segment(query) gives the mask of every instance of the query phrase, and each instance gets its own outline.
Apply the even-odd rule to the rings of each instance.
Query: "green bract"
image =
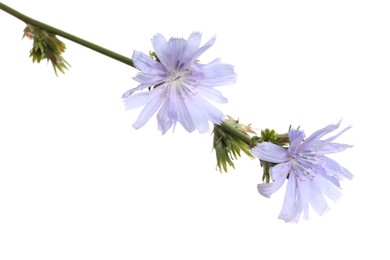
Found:
[[[24,37],[26,37],[33,40],[33,47],[30,51],[30,57],[32,57],[32,61],[40,63],[42,60],[46,59],[51,62],[52,65],[57,76],[58,76],[57,70],[63,73],[65,69],[68,69],[69,63],[62,57],[62,53],[64,52],[66,48],[64,43],[58,39],[55,35],[51,34],[46,31],[39,28],[28,24],[24,30]]]
[[[258,138],[254,137],[251,138],[247,133],[255,133],[249,125],[240,124],[238,120],[228,117],[228,119],[224,120],[221,125],[214,125],[214,129],[213,131],[214,137],[213,146],[215,150],[216,154],[217,162],[217,166],[222,173],[222,169],[227,173],[227,165],[228,165],[234,168],[233,160],[241,156],[241,151],[253,158],[252,154],[250,152],[251,144],[252,140],[257,143]],[[242,133],[240,135],[247,137],[248,143],[244,142],[242,137],[239,137],[231,131],[228,130],[231,128],[235,129],[235,133],[236,132]]]

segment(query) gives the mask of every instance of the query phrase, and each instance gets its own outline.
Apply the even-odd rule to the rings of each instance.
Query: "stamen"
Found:
[[[303,181],[310,179],[311,180],[318,174],[319,166],[320,168],[323,162],[324,155],[320,153],[312,151],[303,151],[298,154],[292,156],[294,173]]]

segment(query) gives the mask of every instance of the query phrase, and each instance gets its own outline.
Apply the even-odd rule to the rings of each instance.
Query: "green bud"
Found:
[[[221,173],[223,169],[223,171],[227,172],[227,166],[234,168],[233,160],[234,160],[241,156],[241,152],[243,152],[252,158],[254,156],[250,153],[251,143],[256,141],[253,136],[251,139],[248,133],[255,133],[249,125],[240,124],[238,120],[229,117],[220,125],[214,125],[214,131],[213,129],[214,139],[214,144],[213,146],[216,152],[217,166]]]
[[[288,133],[282,134],[278,134],[273,130],[267,129],[265,129],[261,131],[261,142],[270,142],[280,146],[286,149],[287,149],[289,144],[289,140]],[[263,169],[263,175],[262,179],[264,183],[269,183],[271,179],[270,176],[270,168],[276,165],[276,163],[269,162],[261,160],[260,159],[260,163]],[[291,127],[291,125],[289,129],[290,131]]]
[[[272,129],[273,130],[267,129],[265,129],[261,131],[261,138],[262,142],[270,142],[278,145],[283,146],[287,145],[289,143],[288,134],[289,133],[282,134],[278,134]]]
[[[30,51],[30,56],[33,62],[39,63],[45,59],[51,63],[57,76],[58,76],[57,71],[58,70],[63,73],[65,73],[64,69],[68,69],[69,63],[62,57],[62,53],[66,50],[65,44],[61,41],[54,35],[48,32],[37,27],[28,24],[24,30],[23,36],[33,40],[33,47]]]
[[[161,62],[160,61],[156,53],[157,52],[153,52],[149,51],[149,56],[156,60],[157,62]]]

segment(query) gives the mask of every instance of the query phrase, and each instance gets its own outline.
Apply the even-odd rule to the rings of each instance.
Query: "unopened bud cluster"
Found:
[[[28,24],[24,30],[24,36],[32,40],[33,40],[33,47],[30,51],[30,56],[33,62],[39,63],[45,59],[51,63],[57,76],[57,70],[63,73],[66,68],[67,70],[69,65],[70,66],[62,56],[62,53],[66,50],[65,44],[61,41],[54,35],[48,32],[37,27]]]

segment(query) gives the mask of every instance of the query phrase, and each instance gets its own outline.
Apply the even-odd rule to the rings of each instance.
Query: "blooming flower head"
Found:
[[[323,140],[319,139],[338,128],[340,123],[325,127],[317,131],[305,140],[304,132],[299,130],[289,130],[289,136],[290,144],[287,150],[284,148],[269,142],[264,142],[259,144],[250,151],[261,160],[277,164],[270,169],[271,178],[274,182],[258,184],[258,192],[264,196],[269,197],[283,185],[286,179],[288,180],[284,202],[279,217],[287,222],[298,222],[302,214],[306,220],[309,216],[309,204],[320,216],[329,209],[325,196],[336,202],[341,195],[340,185],[339,181],[345,177],[351,179],[352,175],[348,170],[341,166],[335,161],[324,155],[339,152],[351,147],[350,145],[335,143],[332,141],[351,127],[347,127],[334,136]]]
[[[140,83],[136,88],[128,90],[122,97],[128,109],[144,106],[133,127],[137,129],[143,126],[157,111],[158,128],[164,133],[178,122],[188,131],[191,132],[196,129],[202,133],[209,131],[209,121],[215,124],[220,124],[224,116],[222,112],[212,105],[209,100],[221,103],[228,102],[214,87],[235,83],[235,76],[233,66],[221,63],[219,58],[207,64],[201,64],[197,62],[198,57],[214,44],[216,37],[212,38],[201,47],[201,33],[192,33],[187,40],[179,38],[170,38],[168,42],[161,34],[153,36],[152,43],[157,59],[151,57],[140,52],[134,51],[133,56],[133,63],[140,71],[134,79]],[[149,90],[133,94],[135,92],[149,87]]]

